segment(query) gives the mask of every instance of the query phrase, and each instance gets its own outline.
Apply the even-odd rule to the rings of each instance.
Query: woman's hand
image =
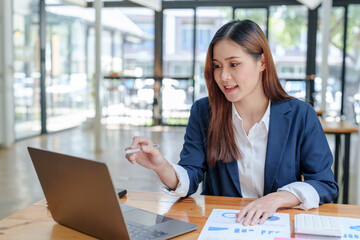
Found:
[[[125,155],[129,162],[133,164],[137,163],[144,167],[155,171],[162,181],[166,186],[173,190],[178,186],[179,181],[175,171],[172,165],[166,160],[158,149],[153,147],[153,143],[149,138],[143,137],[134,137],[131,147],[126,148],[126,150],[140,147],[142,151]]]
[[[126,150],[140,147],[142,151],[125,155],[129,162],[133,164],[137,163],[146,168],[156,171],[159,167],[163,166],[167,162],[159,150],[153,147],[153,143],[152,142],[149,138],[143,137],[135,137],[134,136],[133,141],[131,146],[126,148]]]
[[[285,191],[281,191],[277,192],[271,193],[258,199],[253,201],[243,208],[240,212],[236,214],[237,216],[237,223],[244,219],[243,224],[245,226],[249,225],[253,226],[256,224],[262,224],[277,211],[278,208],[285,207],[291,207],[296,206],[300,204],[300,202],[296,196],[289,192]]]

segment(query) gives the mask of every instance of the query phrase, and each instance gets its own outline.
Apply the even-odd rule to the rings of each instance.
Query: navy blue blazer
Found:
[[[305,182],[313,186],[320,196],[320,204],[333,201],[338,193],[338,187],[335,181],[331,167],[333,162],[333,158],[326,139],[323,129],[317,116],[311,105],[296,99],[284,101],[271,101],[270,117],[264,176],[264,195],[276,191],[280,188],[292,182],[301,181],[301,176],[304,177]],[[200,183],[204,180],[205,182],[202,194],[208,195],[242,197],[237,164],[236,160],[227,163],[218,160],[214,168],[209,167],[206,160],[206,147],[207,130],[209,125],[210,107],[208,97],[199,100],[194,103],[191,109],[191,113],[184,138],[185,141],[180,156],[179,164],[187,170],[190,181],[190,187],[187,196],[196,192]]]

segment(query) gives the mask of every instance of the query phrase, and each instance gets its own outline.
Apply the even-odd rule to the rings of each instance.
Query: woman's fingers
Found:
[[[237,213],[236,214],[237,217],[236,222],[239,222],[239,224],[244,217],[245,217],[245,213],[244,209],[239,212]]]
[[[137,163],[135,158],[135,154],[126,154],[125,156],[128,160],[129,162],[133,164]]]
[[[249,225],[252,220],[255,213],[255,211],[253,210],[249,210],[246,214],[245,219],[244,217],[243,225],[245,226]]]
[[[275,202],[279,202],[274,200],[278,196],[275,194],[269,194],[253,201],[247,205],[238,213],[237,214],[237,222],[242,222],[244,226],[250,225],[253,226],[256,224],[262,224],[266,221],[268,217],[272,216],[275,213],[279,206],[273,203]]]
[[[146,137],[136,136],[134,138],[133,136],[133,141],[131,147],[130,147],[131,149],[147,145],[152,145],[152,143],[150,139]]]
[[[243,220],[243,225],[246,226],[250,225],[253,226],[257,224],[262,224],[272,215],[267,212],[261,209],[255,210],[248,210],[244,209],[235,215],[237,215],[237,222],[241,222],[242,218]]]
[[[246,217],[247,217],[249,209],[248,211],[248,207],[244,207],[246,208],[243,208],[240,212],[235,215],[237,215],[237,219],[236,221],[240,223],[244,218],[244,222]]]
[[[159,151],[158,149],[153,146],[153,144],[150,144],[146,145],[142,145],[142,147],[141,148],[144,153],[149,153],[155,155],[156,155],[157,152],[155,151]]]
[[[264,213],[263,213],[262,217],[258,223],[259,224],[261,225],[262,224],[270,217],[274,214],[270,214],[266,212]]]
[[[132,138],[134,139],[133,140],[131,146],[125,148],[125,151],[137,148],[141,148],[142,151],[145,145],[146,146],[147,146],[151,144],[151,140],[148,138],[146,137],[136,136]],[[136,162],[136,153],[127,153],[125,156],[127,160],[133,164],[137,163]]]
[[[252,226],[256,225],[259,221],[259,220],[262,216],[263,219],[264,215],[264,211],[260,210],[258,210],[253,217],[250,223],[251,227]]]
[[[133,139],[132,145],[129,147],[125,148],[125,150],[129,150],[138,148],[141,151],[135,150],[137,151],[128,151],[125,156],[128,161],[133,164],[138,164],[146,168],[153,170],[157,168],[162,165],[166,161],[159,150],[155,147],[150,139],[146,137],[135,136]]]

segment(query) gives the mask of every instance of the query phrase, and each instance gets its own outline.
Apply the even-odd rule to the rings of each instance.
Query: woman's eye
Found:
[[[216,68],[220,68],[222,66],[218,64],[214,64],[213,67]]]
[[[232,67],[235,67],[239,65],[239,63],[230,63],[231,68]]]

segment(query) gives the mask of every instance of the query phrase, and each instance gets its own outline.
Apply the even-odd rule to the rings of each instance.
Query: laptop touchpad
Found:
[[[160,223],[165,222],[169,220],[171,220],[171,218],[153,213],[142,210],[136,209],[128,211],[127,211],[123,213],[126,221],[130,221],[148,226],[150,227]]]

